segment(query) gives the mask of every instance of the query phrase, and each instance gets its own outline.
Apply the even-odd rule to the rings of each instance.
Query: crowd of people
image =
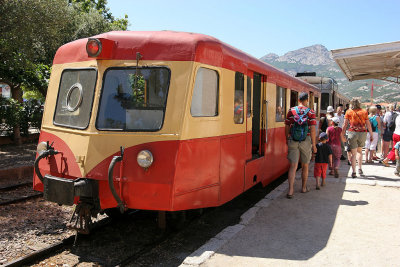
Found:
[[[299,159],[302,167],[302,185],[301,194],[309,191],[307,186],[308,170],[310,160],[315,159],[314,174],[317,190],[324,186],[328,168],[331,175],[338,179],[341,160],[346,160],[352,169],[351,177],[356,178],[358,174],[363,175],[362,163],[375,164],[380,163],[388,167],[391,161],[396,163],[395,175],[400,175],[400,162],[399,158],[400,142],[400,109],[391,104],[384,108],[379,105],[372,105],[366,109],[362,108],[360,101],[355,97],[345,108],[340,104],[335,111],[332,106],[328,106],[326,115],[317,124],[315,112],[308,107],[308,95],[305,91],[299,94],[299,105],[290,108],[286,116],[285,125],[285,132],[288,148],[288,153],[287,157],[290,163],[288,175],[289,190],[286,198],[293,199],[294,191],[294,181]],[[363,147],[365,151],[365,162],[362,153]],[[382,151],[379,158],[376,151]]]

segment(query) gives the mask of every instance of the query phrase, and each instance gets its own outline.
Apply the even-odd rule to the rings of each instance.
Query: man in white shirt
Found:
[[[339,118],[339,122],[338,126],[341,128],[343,128],[344,119],[343,108],[342,106],[338,106],[337,109],[337,113],[334,113],[334,116]]]

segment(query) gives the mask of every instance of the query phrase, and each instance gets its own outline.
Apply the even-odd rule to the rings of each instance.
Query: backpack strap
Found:
[[[295,108],[294,107],[296,113],[300,118],[301,120],[305,115],[308,119],[308,116],[307,115],[310,110],[310,108],[307,108],[304,112],[304,113],[300,115],[300,112],[297,105]]]

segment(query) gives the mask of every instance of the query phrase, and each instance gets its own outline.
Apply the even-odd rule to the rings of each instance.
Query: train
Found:
[[[149,32],[125,31],[114,31],[67,43],[58,49],[54,58],[45,104],[43,119],[37,150],[33,183],[34,190],[42,191],[46,200],[63,205],[76,205],[69,226],[83,233],[88,233],[93,217],[100,213],[112,214],[116,211],[122,213],[128,210],[152,210],[162,212],[184,211],[219,206],[231,200],[257,184],[267,185],[286,172],[289,168],[284,121],[289,107],[297,104],[299,92],[308,92],[311,106],[319,107],[321,103],[321,94],[318,88],[306,82],[291,76],[213,37],[201,34],[169,31]]]
[[[321,103],[320,108],[321,116],[325,116],[327,111],[326,111],[328,106],[332,106],[335,110],[340,105],[345,106],[350,103],[350,99],[344,95],[339,92],[338,88],[338,84],[334,78],[328,77],[316,76],[316,72],[305,72],[301,73],[297,73],[295,76],[317,87],[321,90]]]

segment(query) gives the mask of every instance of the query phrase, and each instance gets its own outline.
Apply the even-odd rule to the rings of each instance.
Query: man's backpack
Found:
[[[291,136],[292,140],[301,142],[305,140],[309,130],[307,119],[308,121],[308,117],[307,115],[310,110],[310,108],[306,109],[303,114],[300,114],[298,107],[296,106],[292,111],[294,118],[294,123],[291,128]]]
[[[374,117],[370,117],[369,119],[371,126],[372,133],[373,132],[375,132],[377,128],[378,124],[377,119],[376,121],[376,116],[372,116]]]
[[[398,112],[392,112],[392,115],[390,120],[387,126],[391,132],[394,132],[396,127],[396,119],[398,114],[396,113]]]

